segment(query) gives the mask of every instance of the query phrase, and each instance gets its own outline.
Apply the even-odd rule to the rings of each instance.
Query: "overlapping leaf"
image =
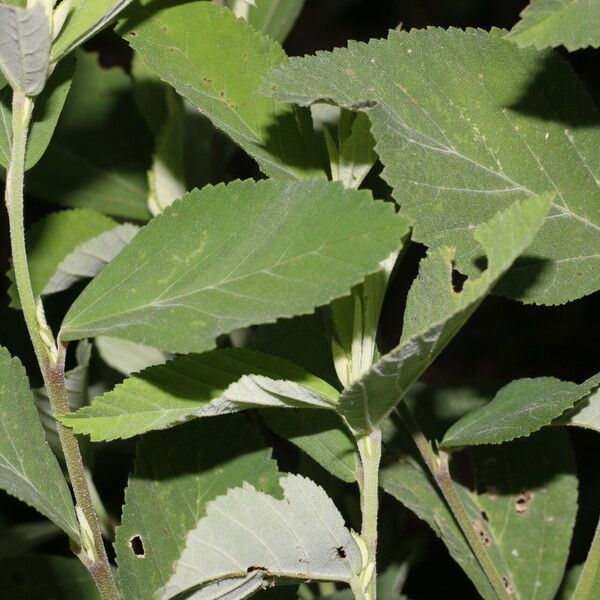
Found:
[[[169,599],[187,591],[196,600],[207,598],[243,598],[281,578],[290,579],[355,582],[362,569],[361,552],[351,533],[344,525],[343,518],[325,491],[313,482],[298,475],[289,475],[279,480],[284,492],[284,499],[279,500],[258,491],[249,485],[235,489],[207,505],[207,514],[188,535],[184,552],[176,564],[174,574],[166,585],[162,598]]]
[[[248,17],[249,23],[258,30],[262,32],[281,43],[283,42],[289,33],[298,17],[304,5],[304,0],[257,0],[254,7],[251,7]]]
[[[35,223],[27,233],[28,262],[33,292],[35,296],[41,295],[48,284],[54,276],[62,261],[81,244],[115,227],[117,222],[97,212],[84,209],[78,209],[53,213]],[[14,282],[9,291],[12,307],[19,307],[18,292]],[[9,276],[13,280],[12,270]]]
[[[121,68],[106,69],[100,66],[96,55],[79,51],[77,55],[77,65],[71,90],[48,150],[40,162],[28,174],[26,181],[27,190],[39,198],[62,205],[93,209],[103,213],[141,220],[148,219],[147,199],[148,195],[147,172],[151,162],[151,137],[135,104],[132,94],[132,81]]]
[[[480,276],[466,281],[461,292],[455,292],[452,285],[452,249],[443,247],[432,251],[422,263],[419,274],[408,295],[402,336],[399,346],[384,356],[361,378],[343,391],[338,410],[357,432],[367,432],[378,426],[403,397],[406,392],[449,342],[516,259],[531,242],[542,223],[550,205],[551,196],[546,195],[516,203],[476,229],[473,236],[487,256],[487,268]]]
[[[521,15],[521,20],[516,24],[507,37],[521,47],[534,46],[538,48],[553,47],[564,45],[568,50],[572,51],[589,46],[600,47],[600,2],[596,0],[532,0]]]
[[[294,178],[301,176],[322,174],[320,154],[313,138],[311,117],[308,111],[278,104],[271,99],[259,93],[262,80],[268,71],[286,60],[286,55],[278,43],[256,31],[242,19],[237,19],[233,13],[210,2],[183,3],[159,9],[148,0],[144,0],[140,6],[133,8],[119,31],[150,67],[254,158],[265,173],[273,177]]]
[[[182,555],[187,534],[205,514],[207,502],[246,482],[267,493],[279,492],[277,466],[260,437],[237,415],[186,424],[176,430],[152,434],[143,438],[138,449],[134,472],[130,479],[126,492],[122,523],[116,530],[117,576],[119,586],[124,598],[152,600],[156,591],[167,583],[172,574],[173,563]]]
[[[171,206],[138,233],[132,241],[91,283],[73,305],[64,320],[62,334],[64,339],[78,339],[88,336],[109,335],[179,353],[211,349],[218,335],[249,325],[308,312],[343,294],[376,268],[379,262],[400,246],[408,228],[407,220],[395,214],[391,205],[372,201],[368,193],[346,190],[340,185],[318,181],[281,182],[271,180],[236,182],[192,192]]]
[[[600,373],[579,385],[549,377],[515,380],[500,390],[492,401],[481,408],[466,415],[451,427],[440,444],[446,447],[483,444],[498,444],[531,434],[560,416],[600,385]]]
[[[404,213],[415,219],[414,239],[430,246],[456,245],[458,269],[471,276],[480,270],[472,230],[518,198],[554,190],[557,197],[540,233],[525,255],[496,288],[495,292],[527,302],[558,304],[590,294],[600,288],[600,167],[596,156],[600,140],[600,117],[588,93],[563,59],[549,51],[523,50],[503,38],[503,31],[429,29],[390,33],[389,38],[364,44],[350,42],[348,48],[294,60],[275,69],[266,79],[264,91],[288,102],[307,104],[320,99],[369,113],[379,156],[386,167],[383,176],[394,188],[394,195]]]
[[[577,483],[573,456],[566,433],[558,430],[545,430],[530,437],[499,447],[491,446],[470,450],[474,481],[473,490],[460,486],[461,496],[473,523],[499,575],[514,597],[542,600],[553,599],[561,582],[567,559],[577,508]],[[453,558],[460,564],[485,599],[493,600],[497,598],[433,482],[418,463],[408,459],[383,470],[382,487],[427,522],[444,542]]]
[[[596,431],[600,433],[600,388],[596,390],[580,401],[569,411],[563,416],[558,419],[553,423],[556,425],[568,425]]]
[[[154,348],[106,336],[100,336],[95,339],[95,344],[99,354],[102,359],[106,364],[120,373],[127,376],[152,366],[163,364],[169,359],[169,355]]]
[[[0,487],[36,509],[59,526],[74,540],[79,540],[79,529],[70,492],[57,460],[46,443],[43,430],[39,420],[25,370],[18,359],[12,358],[6,350],[0,347],[0,447]]]

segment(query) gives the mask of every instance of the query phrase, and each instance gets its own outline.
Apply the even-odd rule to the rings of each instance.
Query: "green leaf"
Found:
[[[63,325],[63,339],[73,340],[88,336],[109,335],[152,346],[171,352],[185,353],[210,349],[218,335],[249,325],[307,312],[341,295],[375,269],[380,261],[399,247],[408,227],[406,219],[397,216],[389,204],[372,201],[368,193],[345,190],[339,185],[319,181],[283,182],[269,180],[237,182],[192,192],[169,207],[140,232],[132,241],[87,287],[68,312]]]
[[[206,504],[231,489],[247,482],[268,493],[277,492],[277,465],[271,458],[271,451],[240,416],[228,416],[184,425],[174,430],[152,434],[143,438],[139,446],[134,471],[126,491],[122,523],[116,530],[117,578],[123,597],[150,600],[155,592],[167,582],[172,573],[173,562],[179,558],[184,549],[187,534],[205,514]]]
[[[61,62],[54,70],[41,93],[36,99],[32,116],[26,152],[25,169],[31,169],[44,154],[50,142],[70,89],[75,68],[75,58],[72,57]],[[7,169],[10,157],[10,150],[12,143],[12,114],[11,110],[12,90],[7,86],[0,94],[0,165]]]
[[[262,32],[277,41],[281,43],[285,40],[301,12],[304,5],[304,0],[257,0],[255,6],[250,8],[248,19],[249,23],[256,29]]]
[[[386,168],[382,176],[391,184],[402,212],[415,220],[413,239],[432,247],[456,245],[458,269],[472,277],[481,267],[474,258],[478,251],[470,231],[521,197],[555,191],[555,202],[538,237],[494,292],[527,302],[558,304],[576,299],[600,289],[600,186],[600,166],[596,159],[600,138],[599,117],[594,103],[567,63],[552,51],[523,50],[503,39],[503,31],[426,29],[390,33],[389,39],[372,41],[368,45],[350,42],[348,48],[290,61],[269,74],[263,90],[283,100],[306,104],[322,99],[350,108],[368,111],[379,155]]]
[[[48,283],[53,277],[64,258],[74,251],[77,246],[116,226],[115,221],[99,213],[84,209],[80,209],[53,213],[36,222],[27,233],[27,243],[29,270],[34,296],[40,296]],[[11,299],[11,306],[19,307],[18,293],[12,270],[8,275],[13,282],[9,290],[9,295]]]
[[[47,555],[35,555],[31,554],[0,561],[0,587],[4,596],[13,600],[31,600],[35,598],[41,600],[56,600],[66,598],[70,600],[100,600],[100,595],[90,575],[82,563],[78,559]]]
[[[434,360],[473,313],[501,276],[534,238],[549,208],[551,196],[546,195],[516,203],[474,230],[473,236],[486,254],[488,268],[478,277],[466,280],[461,292],[455,292],[452,285],[452,249],[443,247],[432,251],[421,263],[419,275],[413,284],[408,296],[401,342],[396,348],[384,356],[361,378],[343,391],[338,409],[355,431],[365,433],[378,426],[401,400],[408,389]]]
[[[78,51],[76,69],[72,87],[49,150],[35,168],[30,171],[26,179],[27,190],[38,197],[57,204],[91,209],[108,214],[145,221],[149,216],[147,205],[148,190],[147,173],[151,161],[150,154],[152,145],[151,136],[135,104],[132,93],[132,82],[122,69],[116,68],[105,69],[100,66],[96,55]]]
[[[462,498],[475,528],[479,533],[498,572],[516,597],[540,600],[550,600],[554,598],[560,584],[566,563],[577,509],[577,483],[573,456],[566,433],[559,430],[545,430],[530,437],[501,446],[487,446],[469,451],[474,479],[474,491],[460,486]],[[491,600],[497,599],[439,493],[421,466],[410,460],[385,468],[382,474],[382,487],[427,522],[447,546],[450,553],[466,572],[484,598]]]
[[[78,433],[89,435],[93,441],[108,440],[131,437],[152,430],[165,428],[195,417],[209,417],[262,406],[296,408],[306,406],[330,408],[336,403],[338,395],[336,390],[323,381],[287,361],[264,354],[240,349],[221,349],[197,355],[179,357],[163,365],[151,367],[127,379],[113,390],[96,399],[90,406],[61,417],[61,422]]]
[[[509,441],[519,437],[527,436],[552,422],[585,396],[600,385],[600,373],[580,385],[550,377],[515,380],[501,389],[490,403],[466,415],[449,429],[440,445],[444,447],[485,444],[497,444]]]
[[[521,14],[521,19],[506,37],[521,47],[532,46],[539,48],[564,46],[571,51],[591,46],[596,48],[600,46],[600,0],[532,0]]]
[[[100,336],[95,339],[95,344],[99,354],[102,359],[106,364],[120,373],[127,376],[151,366],[163,364],[168,360],[170,355],[150,347],[106,336]]]
[[[555,425],[568,425],[596,431],[600,433],[600,389],[597,389],[588,396],[577,403],[572,410],[568,412],[553,423]]]
[[[313,482],[298,475],[289,475],[279,480],[284,492],[284,499],[279,500],[258,491],[248,484],[232,490],[208,505],[207,514],[188,535],[184,552],[175,566],[174,574],[166,585],[163,598],[170,599],[185,591],[195,590],[193,598],[229,597],[234,588],[242,588],[235,597],[244,598],[270,583],[276,583],[277,578],[350,582],[355,581],[362,568],[361,552],[351,533],[344,525],[343,518],[325,491]]]
[[[314,139],[310,114],[307,110],[278,104],[258,92],[267,71],[287,60],[280,45],[256,31],[242,19],[237,19],[233,13],[210,2],[183,3],[159,10],[148,0],[144,0],[143,6],[137,6],[128,13],[129,17],[119,30],[133,48],[160,77],[171,85],[258,162],[261,169],[269,176],[289,179],[298,177],[323,175],[319,150]]]
[[[60,34],[53,44],[51,54],[53,62],[58,62],[67,54],[79,46],[109,24],[123,10],[130,4],[133,0],[72,0],[72,7],[65,24]]]
[[[0,4],[0,69],[12,88],[30,97],[37,96],[42,91],[48,75],[50,44],[50,32],[48,19],[42,3],[35,3],[29,8],[22,8]]]
[[[262,410],[261,415],[269,427],[279,436],[288,440],[299,448],[333,475],[345,482],[352,483],[356,482],[356,471],[359,459],[355,443],[347,428],[339,416],[332,412],[320,410],[308,409],[296,411],[292,414],[286,409]]]
[[[0,347],[0,424],[2,431],[0,438],[0,488],[33,507],[60,527],[75,541],[79,541],[79,529],[70,492],[57,460],[45,442],[43,429],[39,420],[25,370],[17,358],[12,358],[6,350]]]
[[[77,282],[83,279],[93,279],[109,262],[114,259],[139,231],[139,227],[129,224],[123,224],[108,230],[80,244],[60,262],[55,272],[43,288],[42,295],[48,295],[68,289]]]

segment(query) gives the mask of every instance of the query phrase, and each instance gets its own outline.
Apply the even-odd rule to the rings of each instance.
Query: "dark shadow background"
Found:
[[[580,382],[599,370],[600,292],[559,308],[527,306],[498,297],[489,297],[466,326],[424,377],[431,384],[443,385],[468,381],[503,384],[514,378],[548,375]],[[389,28],[450,27],[512,27],[526,2],[522,0],[495,2],[478,0],[307,0],[305,9],[284,46],[290,55],[301,55],[344,45],[350,39],[367,41],[371,38],[385,37]],[[405,591],[412,600],[448,599],[465,600],[477,597],[465,576],[425,525],[408,514],[402,536],[426,536],[427,556],[410,574]],[[595,458],[600,454],[600,435],[577,430],[570,433],[576,451],[580,484],[580,510],[569,564],[579,563],[584,559],[600,508],[600,480]],[[391,346],[399,337],[404,297],[424,252],[424,247],[413,245],[407,254],[401,274],[392,285],[386,301],[383,319],[383,346]],[[0,342],[26,362],[35,386],[35,365],[19,312],[8,309],[6,296],[7,280],[0,275]],[[559,50],[571,63],[594,97],[596,104],[600,104],[600,51],[584,50],[570,54]],[[111,32],[105,32],[88,44],[88,48],[99,51],[103,65],[129,66],[130,55],[127,45]],[[99,485],[105,489],[112,508],[119,512],[121,493],[110,490],[124,486],[129,465],[115,460],[110,469],[99,470]],[[236,152],[228,169],[238,177],[258,176],[255,166],[242,152]],[[8,235],[5,210],[0,211],[0,271],[5,272],[9,264]],[[29,202],[27,219],[30,224],[54,208],[44,203]],[[32,517],[25,507],[11,500],[2,500],[0,504],[13,514]],[[385,532],[383,544],[394,544],[394,533]],[[49,309],[59,312],[50,299]]]

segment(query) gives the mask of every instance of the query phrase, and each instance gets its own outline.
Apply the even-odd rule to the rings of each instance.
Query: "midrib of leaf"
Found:
[[[178,301],[187,297],[199,295],[211,289],[217,290],[222,293],[242,298],[248,297],[256,301],[260,298],[245,296],[220,288],[226,284],[243,281],[264,273],[272,276],[290,279],[289,277],[271,273],[271,269],[305,258],[312,255],[319,256],[327,260],[341,260],[331,256],[325,256],[319,253],[326,247],[331,247],[338,243],[350,242],[354,237],[339,238],[333,243],[328,243],[325,247],[322,243],[318,249],[295,255],[285,260],[280,260],[275,264],[265,269],[260,269],[256,271],[233,278],[227,276],[216,284],[206,285],[194,291],[180,294],[159,300],[165,293],[164,291],[152,301],[147,302],[144,306],[135,307],[120,311],[119,315],[132,314],[147,310],[149,306],[157,307],[178,306]],[[194,270],[200,270],[208,258],[217,252],[229,239],[228,237],[214,250],[206,256],[202,262],[192,267],[170,284],[169,288]],[[130,273],[123,279],[122,283],[134,276],[138,271],[144,268],[169,248],[164,246],[160,251],[156,253]],[[112,292],[109,290],[101,295],[85,309],[79,313],[78,320],[91,309],[107,295]],[[204,216],[200,216],[188,226],[193,228],[202,220]],[[108,314],[95,318],[94,322],[99,321],[110,316],[109,312]],[[186,306],[186,308],[196,310],[201,313],[206,313],[201,308]],[[265,298],[263,302],[272,304],[274,300]],[[107,328],[98,327],[98,331],[103,331]],[[233,231],[230,237],[234,237],[237,233]],[[283,220],[278,227],[284,227]],[[306,281],[305,285],[310,285],[310,281]],[[369,233],[362,236],[369,238]],[[277,230],[271,231],[271,235]],[[331,229],[335,227],[333,223]]]

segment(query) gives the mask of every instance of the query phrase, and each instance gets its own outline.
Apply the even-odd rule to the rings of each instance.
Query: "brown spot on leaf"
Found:
[[[485,547],[489,547],[491,544],[491,540],[483,523],[476,519],[473,523],[474,530],[480,538]]]
[[[523,514],[527,512],[530,503],[534,496],[534,492],[527,490],[522,492],[518,497],[515,503],[515,509],[518,514]]]

